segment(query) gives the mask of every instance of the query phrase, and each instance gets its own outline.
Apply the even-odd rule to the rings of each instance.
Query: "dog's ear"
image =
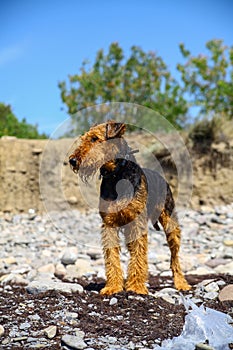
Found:
[[[106,139],[117,138],[121,137],[124,133],[126,129],[126,127],[124,123],[119,123],[111,121],[106,123]]]

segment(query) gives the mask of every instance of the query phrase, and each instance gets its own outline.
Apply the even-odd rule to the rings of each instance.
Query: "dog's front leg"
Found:
[[[147,220],[140,220],[136,219],[133,223],[129,224],[125,230],[125,234],[128,248],[130,255],[130,259],[128,267],[128,275],[125,287],[126,291],[132,291],[138,294],[148,294],[147,288],[145,284],[148,278],[148,259],[147,255],[148,249],[148,243]]]
[[[102,241],[105,263],[106,279],[107,279],[105,287],[99,292],[103,295],[109,295],[123,291],[123,284],[124,282],[123,277],[123,273],[120,262],[120,249],[119,238],[118,233],[120,229],[107,226],[107,225],[103,224],[102,231]]]

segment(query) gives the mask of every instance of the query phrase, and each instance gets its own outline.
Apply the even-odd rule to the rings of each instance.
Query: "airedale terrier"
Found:
[[[190,288],[181,270],[178,254],[180,246],[181,232],[175,211],[173,197],[169,185],[158,172],[142,168],[138,164],[131,149],[123,137],[126,127],[125,123],[118,123],[113,120],[94,126],[81,137],[80,144],[70,156],[69,161],[73,171],[78,174],[85,183],[99,168],[102,179],[100,189],[99,211],[102,218],[102,242],[105,262],[106,276],[106,286],[101,290],[101,294],[108,295],[126,290],[135,292],[139,294],[148,294],[146,283],[148,276],[148,263],[147,259],[148,249],[148,220],[150,219],[155,229],[159,229],[158,220],[164,229],[171,254],[171,266],[175,287],[179,290],[186,290]],[[120,252],[119,233],[120,229],[124,234],[128,250],[130,254],[126,281],[124,281],[123,273],[120,262]]]

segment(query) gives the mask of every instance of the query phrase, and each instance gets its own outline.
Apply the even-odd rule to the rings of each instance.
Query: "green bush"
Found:
[[[37,131],[37,126],[29,124],[27,122],[25,118],[21,121],[19,121],[13,113],[11,109],[11,106],[3,103],[0,103],[0,137],[5,136],[15,136],[19,138],[36,139],[43,139],[47,138],[47,135],[43,133],[41,134]]]

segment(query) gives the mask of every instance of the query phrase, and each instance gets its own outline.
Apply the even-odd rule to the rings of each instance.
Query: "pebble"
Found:
[[[82,331],[78,329],[74,329],[75,331],[75,335],[81,339],[83,339],[85,335],[86,334]]]
[[[59,278],[63,278],[66,274],[66,270],[65,266],[61,263],[59,263],[55,266],[55,270],[54,275]]]
[[[233,247],[233,240],[224,240],[223,242],[225,246],[232,247]]]
[[[76,278],[89,274],[95,274],[95,270],[91,265],[90,261],[86,259],[77,259],[75,263],[75,265],[67,265],[66,268],[66,279],[71,280],[71,281]]]
[[[20,324],[19,328],[20,330],[24,330],[30,328],[31,326],[32,325],[28,322],[23,322],[25,323]]]
[[[78,284],[68,283],[58,281],[46,280],[36,280],[31,282],[30,282],[26,288],[29,293],[33,294],[37,294],[45,292],[52,290],[63,292],[70,293],[76,292],[81,293],[83,292],[83,288],[82,286]]]
[[[214,258],[209,260],[204,264],[211,268],[215,268],[220,265],[224,265],[230,262],[229,259],[219,258]]]
[[[208,284],[204,287],[204,288],[206,292],[217,292],[219,291],[219,287],[217,283],[216,282],[212,282]]]
[[[204,298],[207,299],[212,300],[217,298],[218,296],[218,292],[212,291],[210,292],[208,292],[204,294]]]
[[[70,248],[66,248],[63,254],[61,259],[61,263],[65,265],[74,264],[76,261],[78,257],[78,251],[77,247],[68,247]]]
[[[49,338],[47,339],[51,339],[55,337],[57,332],[57,326],[51,325],[53,326],[50,326],[44,329],[44,334]]]
[[[27,214],[13,215],[0,213],[0,248],[0,288],[11,292],[11,283],[25,285],[28,292],[35,295],[52,290],[70,293],[85,293],[82,286],[77,283],[77,279],[84,275],[91,281],[93,275],[105,278],[105,271],[100,238],[101,222],[98,212],[94,211],[83,213],[76,211],[53,212],[52,217],[53,221],[46,215],[37,215],[34,211]],[[233,204],[211,208],[203,208],[199,211],[189,210],[179,212],[180,221],[182,232],[182,241],[180,253],[181,263],[186,274],[201,275],[210,274],[214,277],[209,280],[205,280],[193,290],[189,292],[188,296],[194,303],[198,303],[204,299],[233,300],[233,285],[226,285],[215,279],[216,274],[227,273],[233,275],[233,243],[232,239],[233,221]],[[32,312],[25,321],[20,324],[17,329],[10,330],[9,337],[3,338],[6,332],[4,327],[0,325],[1,344],[7,344],[13,339],[18,342],[24,339],[30,348],[48,348],[48,342],[58,334],[58,327],[54,324],[55,316],[51,317],[51,325],[45,324],[41,331],[46,336],[38,338],[38,334],[28,334],[29,328],[33,327],[33,323],[41,321],[40,315]],[[169,265],[170,254],[163,230],[156,232],[149,224],[149,259],[150,273],[171,276]],[[94,349],[96,345],[96,340],[86,339],[83,332],[74,328],[79,317],[79,313],[62,310],[68,333],[62,337],[62,345],[75,349]],[[126,344],[118,338],[106,336],[98,338],[99,345],[104,348],[108,344],[109,349],[147,349],[148,344],[137,344],[133,340]],[[161,298],[172,304],[181,303],[181,293],[172,288],[163,288],[152,296],[156,298]],[[124,271],[127,271],[128,253],[123,247],[121,257]],[[119,300],[115,297],[106,298],[110,306],[117,305]],[[33,305],[19,306],[16,310],[16,314],[20,315],[22,308],[30,307],[33,311]],[[90,311],[93,315],[98,316],[90,305]],[[64,279],[65,283],[58,279]],[[72,331],[72,335],[67,334]]]
[[[220,301],[225,301],[230,300],[228,301],[233,301],[233,284],[231,284],[226,286],[220,291],[222,292],[220,292],[218,297]]]
[[[229,263],[224,265],[220,265],[215,268],[215,272],[222,274],[228,274],[233,275],[233,261]]]
[[[5,331],[4,327],[1,325],[0,326],[0,337],[4,335]]]
[[[51,263],[40,267],[39,269],[38,267],[38,272],[43,273],[47,273],[53,275],[54,275],[55,271],[55,267],[54,264]]]
[[[68,335],[69,334],[62,336],[62,343],[72,348],[73,349],[83,349],[87,347],[87,345],[84,341],[82,336],[78,336]]]
[[[170,303],[171,304],[176,304],[181,298],[176,289],[172,288],[164,288],[162,289],[154,294],[154,295],[156,298],[160,298],[160,297],[164,300]]]
[[[109,302],[110,307],[111,306],[117,304],[118,300],[116,297],[112,297]]]

